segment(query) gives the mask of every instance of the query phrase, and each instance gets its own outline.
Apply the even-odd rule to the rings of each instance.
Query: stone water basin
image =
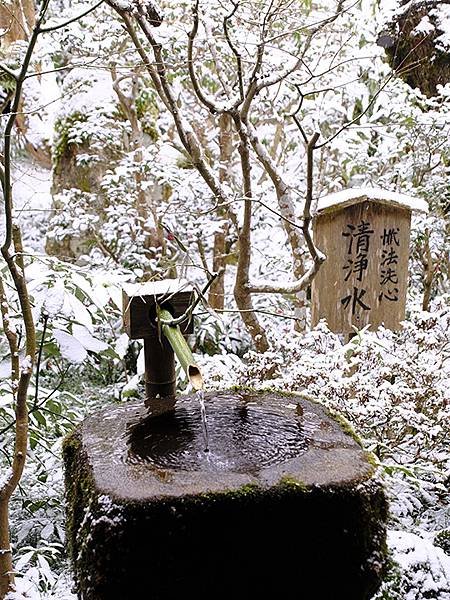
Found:
[[[110,407],[89,417],[64,443],[67,507],[68,541],[79,598],[87,600],[175,599],[181,595],[196,598],[299,598],[319,600],[368,600],[379,585],[384,570],[387,505],[382,487],[376,479],[370,459],[353,435],[319,405],[292,394],[288,396],[273,392],[214,392],[205,395],[208,424],[208,441],[203,430],[198,399],[194,396],[179,397],[173,413],[152,418],[143,404],[132,403]]]

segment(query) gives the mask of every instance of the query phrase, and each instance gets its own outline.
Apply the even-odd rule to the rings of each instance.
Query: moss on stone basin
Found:
[[[210,435],[210,455],[202,454],[200,414],[195,397],[179,399],[174,415],[161,420],[149,419],[144,406],[133,404],[111,407],[88,418],[64,443],[67,500],[68,540],[79,596],[86,600],[174,599],[182,595],[197,598],[299,598],[319,600],[368,600],[380,583],[385,559],[385,526],[387,507],[383,490],[373,475],[373,468],[359,443],[319,406],[296,396],[285,396],[275,393],[226,392],[206,395]]]

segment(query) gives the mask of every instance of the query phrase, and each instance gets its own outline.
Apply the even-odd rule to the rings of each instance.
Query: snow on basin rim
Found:
[[[393,204],[403,208],[428,213],[428,203],[424,199],[378,188],[351,188],[320,197],[317,206],[317,213],[335,207],[341,207],[363,201],[368,200],[377,200],[387,204]]]

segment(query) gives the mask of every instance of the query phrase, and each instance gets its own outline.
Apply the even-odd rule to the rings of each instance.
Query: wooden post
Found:
[[[316,325],[320,319],[326,319],[330,330],[336,333],[350,334],[368,325],[372,330],[381,325],[393,330],[399,329],[401,321],[405,319],[411,215],[412,210],[427,210],[426,203],[406,196],[378,189],[350,190],[328,196],[319,201],[318,212],[314,221],[314,244],[328,257],[312,284],[312,326]]]

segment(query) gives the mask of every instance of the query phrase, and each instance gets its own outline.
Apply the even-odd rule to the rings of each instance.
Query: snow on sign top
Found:
[[[187,292],[192,291],[192,287],[187,280],[181,279],[168,279],[159,281],[131,284],[126,284],[123,286],[123,290],[129,298],[133,297],[148,296],[154,296],[167,295],[179,292]]]
[[[377,201],[389,205],[397,205],[398,207],[408,209],[413,211],[428,212],[428,203],[421,198],[411,196],[378,188],[350,188],[345,190],[320,197],[318,201],[316,212],[319,213],[327,211],[334,210],[369,200]]]

